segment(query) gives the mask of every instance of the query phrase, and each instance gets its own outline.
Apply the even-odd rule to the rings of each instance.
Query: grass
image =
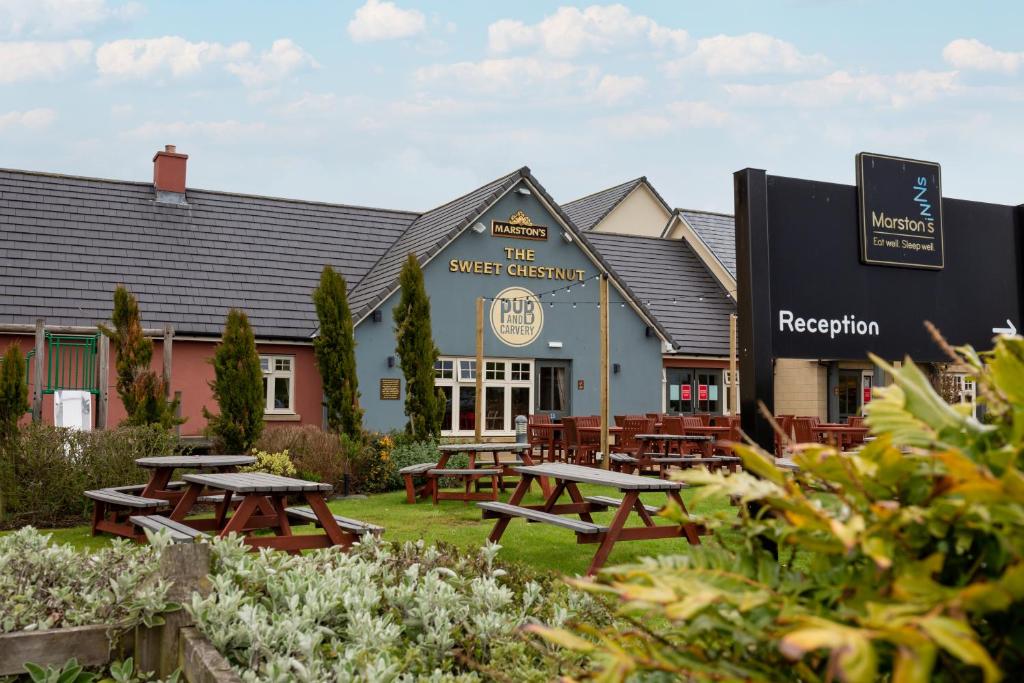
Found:
[[[443,541],[463,548],[476,548],[484,544],[494,524],[494,520],[484,520],[475,504],[456,501],[441,501],[436,507],[428,500],[412,505],[406,503],[404,491],[366,497],[330,501],[329,506],[335,513],[386,527],[384,538],[391,541],[424,540],[429,543]],[[512,521],[501,540],[502,550],[498,556],[504,560],[524,563],[538,569],[572,575],[585,573],[598,544],[577,544],[575,534],[568,530],[543,524],[530,524],[518,519]],[[686,552],[689,546],[684,537],[660,540],[619,542],[612,552],[608,564],[627,563],[643,556]],[[92,537],[88,525],[69,528],[48,530],[56,542],[68,543],[83,549],[99,548],[109,543],[109,536]],[[705,501],[696,509],[690,507],[691,491],[683,491],[683,497],[692,513],[707,514],[730,509],[726,501]],[[616,493],[604,487],[580,485],[583,495],[608,495]],[[642,496],[646,503],[662,506],[666,499],[664,494],[653,493]],[[613,512],[594,513],[595,523],[609,524]],[[525,503],[541,503],[542,499],[535,486]],[[296,527],[296,533],[313,533],[313,526]],[[634,516],[629,525],[639,524],[639,519]],[[499,498],[506,501],[512,492],[508,492]]]

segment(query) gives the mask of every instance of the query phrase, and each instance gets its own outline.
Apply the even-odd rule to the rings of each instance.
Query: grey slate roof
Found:
[[[580,230],[589,231],[605,217],[631,192],[646,179],[640,177],[621,184],[566,203],[561,206],[565,212]]]
[[[734,303],[690,246],[682,240],[589,232],[587,238],[650,313],[670,335],[675,352],[685,354],[727,356],[729,351],[729,315],[736,312]]]
[[[734,216],[727,214],[681,209],[677,209],[678,212],[700,237],[722,263],[733,277],[737,277],[736,266],[735,225]]]
[[[383,253],[349,298],[354,321],[358,322],[397,288],[400,271],[409,254],[414,254],[421,262],[446,246],[471,222],[476,220],[485,209],[529,172],[525,167],[495,180],[471,192],[423,214],[408,226],[390,249]]]
[[[139,299],[145,327],[173,324],[179,334],[219,335],[228,309],[234,306],[246,310],[260,338],[307,339],[317,327],[310,295],[325,264],[330,264],[342,273],[351,286],[360,281],[388,248],[420,214],[416,213],[280,199],[188,189],[188,207],[156,203],[152,184],[83,178],[0,169],[0,323],[29,323],[42,316],[52,325],[94,325],[109,318],[114,286],[124,283]]]

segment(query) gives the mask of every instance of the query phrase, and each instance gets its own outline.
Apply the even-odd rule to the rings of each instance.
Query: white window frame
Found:
[[[260,360],[262,375],[267,380],[266,385],[264,415],[295,415],[295,375],[296,357],[292,355],[276,354],[274,355],[261,355]],[[275,408],[274,401],[275,378],[287,378],[289,382],[288,408]],[[279,360],[288,360],[288,370],[278,370],[277,365]]]
[[[504,387],[504,407],[503,424],[501,429],[486,429],[486,409],[484,417],[484,428],[481,433],[486,436],[511,436],[515,434],[515,427],[511,394],[514,387],[528,388],[528,404],[531,410],[534,403],[534,381],[535,365],[533,359],[513,358],[484,358],[484,369],[483,391],[486,398],[487,388]],[[452,377],[448,378],[435,376],[435,387],[450,387],[452,394],[452,424],[442,426],[442,436],[473,436],[474,430],[451,429],[458,424],[458,410],[461,389],[465,387],[475,389],[476,381],[474,373],[468,369],[475,366],[475,359],[471,358],[443,356],[438,360],[452,362],[455,371]],[[488,364],[499,363],[503,364],[502,380],[487,379]],[[528,378],[512,380],[512,363],[521,363],[527,366]],[[466,373],[463,369],[465,360],[469,362]]]

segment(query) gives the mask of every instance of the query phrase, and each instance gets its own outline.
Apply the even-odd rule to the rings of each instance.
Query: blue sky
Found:
[[[383,0],[280,2],[232,1],[0,0],[0,166],[133,180],[150,180],[152,153],[170,142],[189,155],[189,186],[404,209],[427,209],[525,164],[558,200],[567,200],[645,174],[671,204],[691,208],[732,211],[732,171],[752,165],[776,174],[854,183],[854,154],[871,151],[941,162],[945,195],[1013,204],[1024,202],[1019,163],[1024,155],[1024,6],[1020,2],[728,1],[653,1],[616,4]]]

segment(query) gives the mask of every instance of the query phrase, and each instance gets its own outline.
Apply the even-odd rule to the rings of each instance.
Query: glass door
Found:
[[[858,415],[860,408],[860,388],[861,370],[839,370],[838,379],[835,391],[838,399],[838,412],[837,416],[839,422],[846,422],[848,417]]]
[[[570,384],[571,380],[570,363],[566,361],[537,361],[535,366],[536,370],[536,413],[548,415],[557,420],[567,415],[571,415],[571,397]]]
[[[703,369],[696,372],[697,377],[696,396],[697,408],[696,412],[700,413],[721,414],[723,389],[722,384],[722,370]]]
[[[666,370],[667,385],[667,398],[666,405],[668,414],[691,414],[695,413],[694,378],[694,373],[691,369],[670,368]]]

